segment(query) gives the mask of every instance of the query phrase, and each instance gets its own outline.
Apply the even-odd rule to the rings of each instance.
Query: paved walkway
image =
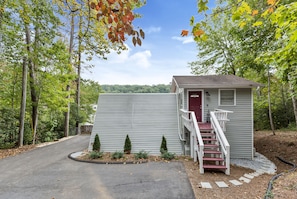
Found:
[[[238,159],[231,159],[231,164],[247,168],[249,168],[255,171],[256,172],[248,173],[244,174],[244,175],[237,179],[229,180],[229,182],[219,181],[219,179],[213,183],[209,182],[201,182],[201,187],[204,188],[212,188],[212,184],[221,188],[226,188],[230,185],[232,184],[236,186],[239,186],[245,183],[250,183],[254,178],[259,176],[265,173],[268,174],[275,174],[276,172],[276,168],[275,164],[268,159],[266,157],[259,153],[255,153],[255,155],[254,160]]]

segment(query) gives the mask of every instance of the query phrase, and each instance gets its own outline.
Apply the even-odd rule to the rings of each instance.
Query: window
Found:
[[[235,106],[236,104],[236,94],[235,89],[220,89],[219,92],[219,105],[222,106]]]

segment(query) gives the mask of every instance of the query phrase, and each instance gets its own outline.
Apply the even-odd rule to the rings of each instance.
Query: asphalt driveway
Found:
[[[195,197],[186,173],[183,164],[178,162],[165,163],[159,162],[152,162],[141,164],[113,165],[107,165],[87,163],[74,161],[68,158],[68,154],[86,149],[88,145],[89,136],[75,136],[73,138],[18,155],[0,160],[0,199],[67,199],[147,199],[193,199]]]

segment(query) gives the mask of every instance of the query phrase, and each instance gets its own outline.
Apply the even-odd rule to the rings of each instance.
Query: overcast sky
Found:
[[[123,52],[119,55],[114,52],[108,55],[106,60],[93,59],[92,63],[96,66],[89,71],[83,70],[82,78],[91,79],[101,84],[132,84],[145,85],[168,84],[170,83],[173,75],[191,75],[188,63],[196,60],[197,50],[196,45],[191,36],[181,38],[180,34],[183,29],[191,30],[189,22],[192,15],[199,19],[197,12],[197,0],[147,0],[147,4],[143,7],[135,11],[143,16],[135,21],[134,26],[142,28],[145,33],[145,38],[142,42],[142,46],[134,47],[131,41],[127,41],[128,50]]]

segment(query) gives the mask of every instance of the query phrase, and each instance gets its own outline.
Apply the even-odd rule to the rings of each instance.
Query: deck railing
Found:
[[[212,127],[219,143],[220,149],[220,150],[222,153],[222,158],[224,159],[225,165],[227,168],[225,172],[225,174],[230,175],[230,145],[224,133],[220,121],[219,123],[219,119],[217,117],[217,112],[215,111],[211,112],[210,113],[210,118]],[[225,123],[224,124],[225,126]]]
[[[224,110],[220,109],[216,109],[214,112],[215,115],[221,127],[224,132],[226,131],[226,122],[231,121],[228,118],[228,113],[233,113],[233,111]]]
[[[196,117],[194,111],[188,111],[180,108],[180,114],[181,118],[180,119],[182,127],[186,127],[191,133],[190,138],[190,154],[196,163],[197,161],[197,157],[198,155],[199,167],[200,173],[204,173],[203,163],[204,149],[204,145]],[[226,122],[229,121],[227,117],[228,113],[232,113],[232,111],[227,111],[218,109],[215,111],[210,111],[210,119],[212,127],[219,143],[220,149],[222,153],[222,158],[224,158],[224,161],[227,168],[224,174],[230,175],[230,146],[228,142],[224,133],[223,128],[226,130]]]
[[[180,109],[181,120],[182,124],[181,126],[185,126],[191,133],[190,138],[190,152],[191,158],[194,158],[194,162],[197,162],[197,157],[198,155],[199,167],[200,173],[204,173],[203,163],[204,149],[204,145],[195,114],[193,111],[189,111],[182,109]]]

